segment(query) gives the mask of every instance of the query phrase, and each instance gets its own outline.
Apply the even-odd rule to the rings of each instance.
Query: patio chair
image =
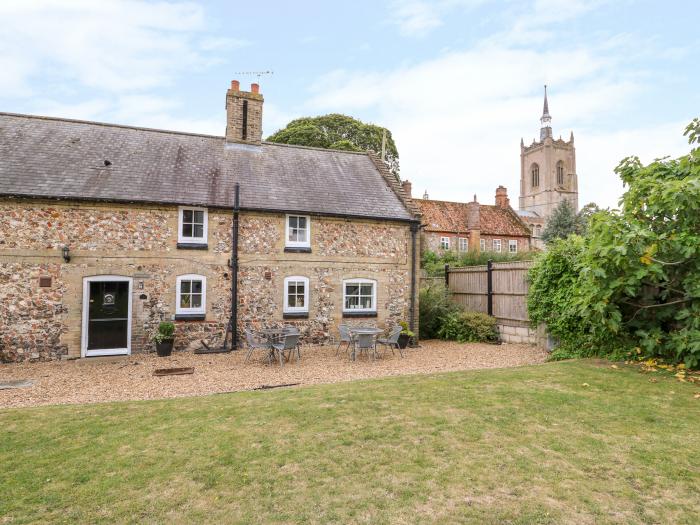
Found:
[[[372,353],[372,358],[376,358],[376,339],[375,335],[371,334],[366,334],[360,333],[354,338],[353,345],[353,358],[358,350],[361,354],[364,349],[368,354],[371,349]]]
[[[399,324],[392,329],[387,337],[377,339],[377,344],[383,345],[383,346],[391,348],[393,356],[395,354],[394,349],[398,349],[402,358],[404,357],[402,350],[398,343],[399,337],[403,329]]]
[[[265,341],[265,342],[259,340],[254,332],[250,330],[245,330],[246,343],[248,350],[244,362],[245,365],[255,349],[265,349],[268,353],[268,363],[271,363],[271,348],[269,343]]]
[[[296,327],[292,325],[284,325],[284,330],[285,328],[286,333],[294,335],[301,335],[300,330]],[[299,360],[301,356],[300,352],[301,346],[301,341],[298,341],[296,349],[297,353],[297,357]]]
[[[285,351],[290,351],[290,359],[291,356],[297,348],[297,343],[298,345],[300,334],[285,334],[281,343],[273,343],[272,347],[277,354],[280,362],[280,366],[283,366],[284,356]]]
[[[346,352],[349,350],[352,343],[352,338],[349,327],[346,325],[342,324],[338,327],[340,334],[340,340],[337,347],[335,356],[339,355],[339,350],[343,343],[347,343]]]

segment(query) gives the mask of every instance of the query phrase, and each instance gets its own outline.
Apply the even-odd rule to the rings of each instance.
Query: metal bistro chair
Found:
[[[352,336],[349,328],[346,324],[342,324],[338,327],[340,335],[340,340],[337,347],[335,356],[337,356],[343,343],[347,343],[346,352],[351,348],[352,342]]]
[[[263,349],[267,351],[268,363],[269,365],[271,362],[271,347],[269,342],[264,342],[257,339],[256,335],[253,331],[249,330],[245,330],[246,342],[248,349],[244,362],[244,365],[248,361],[254,350]]]
[[[378,344],[391,348],[393,354],[395,354],[394,349],[398,349],[402,358],[404,357],[402,350],[398,343],[399,337],[403,329],[400,325],[393,327],[388,336],[384,338],[378,338],[377,341]]]
[[[358,333],[354,339],[353,345],[354,349],[353,354],[355,355],[356,351],[362,352],[364,350],[369,354],[370,349],[372,352],[372,358],[376,358],[376,337],[374,334],[364,333]]]
[[[278,355],[280,363],[280,366],[283,366],[284,357],[284,353],[286,350],[290,350],[290,359],[293,352],[297,349],[297,345],[299,341],[300,335],[298,334],[285,334],[281,343],[273,343],[272,347]]]
[[[301,335],[300,330],[296,327],[292,325],[284,325],[284,328],[287,334],[296,335]],[[300,354],[301,346],[301,341],[299,340],[296,347],[297,359],[298,361],[301,357],[301,352]]]

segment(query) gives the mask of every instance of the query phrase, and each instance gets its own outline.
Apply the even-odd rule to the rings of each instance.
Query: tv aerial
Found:
[[[265,70],[267,71],[244,71],[236,72],[233,74],[238,75],[253,76],[257,77],[257,81],[259,82],[261,77],[266,75],[270,75],[274,74],[274,72],[270,70]]]

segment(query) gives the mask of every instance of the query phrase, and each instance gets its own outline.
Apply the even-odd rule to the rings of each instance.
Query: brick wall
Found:
[[[450,250],[454,252],[459,252],[459,238],[469,238],[468,234],[441,233],[429,231],[422,233],[422,249],[440,253],[444,252],[440,246],[442,237],[450,237]],[[521,236],[511,236],[505,235],[501,236],[485,234],[481,233],[480,238],[486,240],[487,251],[491,251],[492,243],[493,239],[501,239],[501,253],[508,253],[508,240],[518,240],[518,252],[528,251],[530,248],[529,237]]]
[[[176,321],[176,349],[199,345],[200,338],[214,344],[220,343],[230,314],[231,272],[229,266],[232,216],[230,211],[209,209],[208,250],[183,250],[177,248],[177,207],[5,200],[0,205],[0,212],[10,219],[0,222],[0,358],[7,361],[52,359],[81,356],[83,278],[98,275],[128,276],[133,279],[132,314],[132,353],[152,349],[151,338],[161,320],[170,320],[175,312],[176,276],[191,273],[207,276],[206,321]],[[337,333],[337,325],[342,321],[386,326],[408,318],[410,289],[410,232],[408,223],[352,220],[311,217],[311,253],[284,253],[285,214],[241,213],[239,255],[239,328],[274,326],[289,323],[299,326],[306,341],[320,342]],[[377,280],[377,318],[344,319],[342,313],[342,279],[362,277]],[[290,321],[283,318],[283,279],[294,274],[310,278],[309,318]],[[51,288],[39,288],[39,276],[52,276]],[[70,246],[71,262],[63,263],[60,248]]]

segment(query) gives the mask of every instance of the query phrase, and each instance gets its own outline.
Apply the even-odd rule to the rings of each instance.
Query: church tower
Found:
[[[527,223],[527,217],[532,217],[531,223],[545,223],[561,200],[568,200],[578,213],[578,185],[573,131],[568,141],[553,138],[547,95],[547,88],[545,84],[544,102],[539,141],[535,141],[527,147],[521,138],[521,172],[519,206],[519,213]]]

